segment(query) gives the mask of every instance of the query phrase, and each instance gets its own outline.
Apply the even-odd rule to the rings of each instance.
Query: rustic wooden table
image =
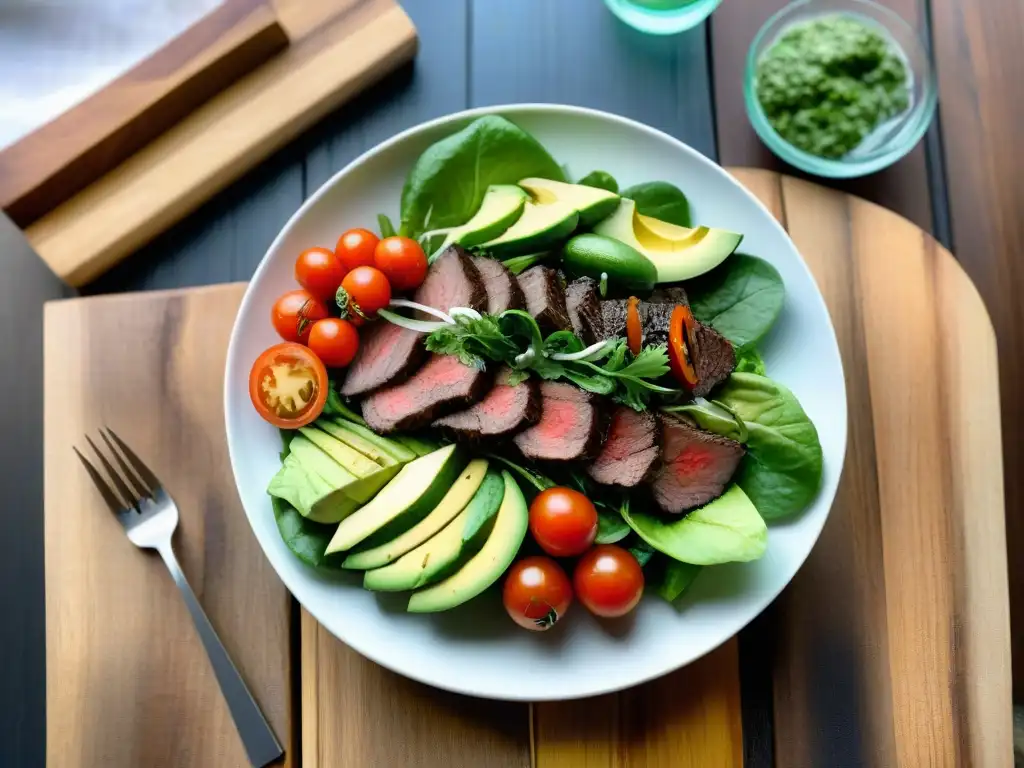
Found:
[[[742,64],[753,33],[782,0],[725,0],[709,24],[673,39],[645,38],[619,25],[598,0],[406,0],[402,3],[419,28],[421,47],[417,62],[326,120],[129,260],[88,287],[88,294],[198,285],[247,279],[275,233],[305,197],[346,162],[395,132],[429,118],[471,106],[521,101],[563,102],[607,109],[662,128],[724,164],[781,167],[757,142],[742,111]],[[1024,60],[1017,55],[1024,24],[1024,7],[1016,0],[885,0],[923,31],[938,62],[941,113],[926,141],[893,169],[842,187],[900,213],[950,248],[974,281],[988,307],[999,344],[1008,542],[1024,541],[1022,450],[1014,436],[1024,424],[1024,398],[1016,384],[1024,343],[1015,288],[1022,278],[1015,256],[1024,246],[1024,191],[1014,139],[1024,121]],[[2,458],[19,480],[4,489],[8,500],[0,520],[0,581],[15,587],[0,593],[0,643],[8,662],[0,679],[0,765],[41,765],[44,758],[42,528],[39,521],[41,397],[38,330],[23,318],[39,317],[40,302],[64,291],[1,233],[5,271],[0,286],[0,347],[20,365],[3,378],[8,405],[0,417]],[[790,722],[771,713],[792,703],[766,655],[777,637],[774,610],[741,634],[738,647],[747,765],[886,765],[890,751],[866,755],[838,747],[809,764],[772,748]],[[826,691],[835,704],[824,708],[818,739],[846,745],[863,702],[842,667],[851,660],[818,658],[790,675],[806,691]],[[1024,658],[1024,567],[1010,563],[1017,659]],[[1017,696],[1024,699],[1024,679],[1018,662]],[[970,754],[960,753],[958,762],[971,765]]]

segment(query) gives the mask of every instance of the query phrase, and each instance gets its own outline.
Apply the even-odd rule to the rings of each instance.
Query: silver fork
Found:
[[[172,537],[179,520],[177,507],[153,473],[110,428],[99,432],[120,471],[120,475],[90,437],[85,437],[109,476],[109,482],[77,448],[73,448],[109,507],[126,532],[128,539],[139,548],[154,549],[161,555],[187,606],[210,661],[251,764],[260,768],[280,758],[283,750],[208,619],[186,579],[172,549]]]

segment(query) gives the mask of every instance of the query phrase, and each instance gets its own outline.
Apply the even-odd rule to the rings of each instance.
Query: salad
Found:
[[[822,479],[822,451],[815,428],[791,391],[769,377],[758,348],[782,310],[786,289],[770,263],[738,251],[743,234],[694,224],[687,195],[667,181],[649,181],[622,189],[610,174],[596,170],[574,182],[536,139],[503,117],[488,114],[428,148],[410,169],[400,201],[400,226],[381,214],[375,228],[343,231],[332,248],[314,244],[296,257],[295,282],[270,308],[271,322],[282,339],[255,360],[248,384],[256,412],[283,432],[281,467],[268,487],[279,532],[292,553],[311,566],[361,571],[368,591],[407,593],[409,612],[437,612],[457,607],[500,583],[505,607],[515,624],[540,632],[557,624],[575,602],[601,618],[632,612],[646,591],[675,604],[698,578],[715,579],[715,565],[756,560],[767,552],[769,523],[798,515],[814,500]]]

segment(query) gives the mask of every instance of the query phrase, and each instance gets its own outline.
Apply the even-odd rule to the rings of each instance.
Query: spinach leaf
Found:
[[[777,270],[766,261],[746,254],[734,254],[721,265],[707,274],[687,283],[686,287],[694,317],[715,329],[741,350],[754,346],[767,334],[781,311],[785,297],[784,284]]]
[[[823,458],[817,431],[791,391],[773,380],[753,374],[735,372],[716,392],[717,401],[731,410],[745,424],[747,431],[746,444],[747,450],[734,480],[746,493],[765,519],[773,520],[799,513],[815,498],[821,482]],[[688,411],[689,415],[703,428],[721,434],[721,421],[708,420],[700,411]]]
[[[630,553],[634,556],[642,568],[646,567],[651,560],[655,552],[654,548],[641,538],[635,537],[627,548]]]
[[[663,181],[653,181],[632,186],[622,191],[621,196],[634,200],[636,204],[636,212],[648,216],[683,227],[691,227],[690,207],[685,194],[675,186]]]
[[[621,514],[609,509],[602,505],[596,505],[598,514],[598,530],[595,540],[596,544],[610,544],[619,542],[628,536],[631,530],[622,518]]]
[[[494,184],[513,184],[526,177],[539,177],[561,181],[565,180],[562,169],[535,138],[501,116],[487,115],[474,121],[463,129],[431,145],[420,157],[410,171],[403,189],[401,203],[401,227],[404,234],[416,238],[429,230],[458,226],[468,221],[479,208],[488,186]]]
[[[396,235],[396,231],[388,216],[384,214],[378,214],[378,223],[382,239],[392,237]]]
[[[766,376],[766,368],[763,360],[756,348],[750,347],[749,348],[736,350],[736,366],[735,371],[742,373],[751,373],[762,376]]]
[[[690,587],[704,566],[681,562],[660,554],[653,559],[645,576],[646,586],[668,602],[673,603]]]
[[[292,553],[305,563],[312,566],[320,566],[325,564],[325,552],[337,526],[313,522],[302,516],[297,510],[282,499],[272,496],[271,501],[275,518],[280,535]]]
[[[624,511],[625,520],[639,536],[655,549],[678,561],[699,565],[710,565],[731,562],[745,562],[762,557],[767,547],[767,528],[758,510],[738,485],[732,484],[719,498],[679,519],[672,520],[638,512]]]
[[[605,190],[614,193],[618,193],[619,189],[618,183],[612,175],[602,170],[595,170],[580,179],[577,183],[583,185]]]

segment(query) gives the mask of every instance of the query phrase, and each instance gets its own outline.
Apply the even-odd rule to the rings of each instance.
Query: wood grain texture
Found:
[[[758,138],[746,114],[743,91],[746,58],[752,41],[763,24],[776,12],[788,4],[788,0],[758,0],[758,2],[723,2],[710,19],[715,106],[719,160],[723,165],[760,167],[807,179],[806,175],[776,157]],[[877,203],[901,214],[926,231],[933,231],[933,218],[925,144],[922,142],[907,156],[889,168],[861,179],[816,181]],[[922,0],[879,0],[883,4],[898,13],[924,33],[925,29]]]
[[[276,149],[303,131],[332,109],[413,55],[416,47],[416,33],[405,13],[391,0],[331,0],[312,5],[322,14],[319,26],[310,23],[310,3],[298,9],[299,0],[280,0],[278,7],[282,24],[289,30],[289,18],[312,28],[301,40],[292,36],[292,45],[274,59],[223,92],[98,181],[29,227],[26,234],[36,250],[56,273],[75,286],[88,282],[189,212]]]
[[[288,39],[268,0],[227,0],[155,53],[82,102],[0,152],[0,205],[20,227],[25,227],[109,171],[228,86],[286,47]]]
[[[1018,545],[1024,538],[1024,444],[1016,437],[1024,427],[1024,398],[1019,383],[1024,371],[1024,317],[1018,289],[1024,282],[1024,266],[1019,255],[1024,251],[1024,183],[1020,170],[1020,126],[1024,124],[1024,61],[1019,52],[1024,22],[1024,6],[1017,0],[931,0],[934,46],[940,92],[940,111],[949,187],[954,253],[978,288],[992,318],[998,341],[1002,398],[1003,459],[1007,471],[1005,479],[1008,541]],[[1014,651],[1014,692],[1018,702],[1024,701],[1024,560],[1018,556],[1009,559]]]
[[[833,319],[843,357],[849,397],[850,437],[843,479],[829,521],[815,550],[776,606],[776,766],[813,765],[930,765],[1007,766],[1011,764],[1010,664],[1001,462],[998,453],[998,376],[994,334],[977,290],[948,252],[907,220],[868,202],[773,173],[742,170],[733,173],[764,200],[785,225],[817,279]]]
[[[180,597],[160,559],[131,546],[70,449],[73,444],[84,448],[83,435],[106,425],[116,430],[156,472],[178,504],[181,520],[174,544],[185,574],[286,749],[293,753],[290,688],[289,598],[251,533],[232,483],[222,425],[223,364],[228,337],[243,285],[191,291],[48,303],[45,321],[45,491],[47,671],[47,758],[49,766],[240,766],[249,765],[207,659]]]

